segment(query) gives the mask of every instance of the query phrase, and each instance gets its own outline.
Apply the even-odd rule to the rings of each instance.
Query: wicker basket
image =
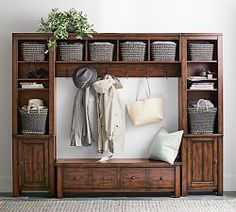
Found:
[[[22,56],[23,61],[44,61],[45,59],[46,44],[45,43],[33,42],[24,42],[21,44]]]
[[[90,59],[92,61],[112,61],[113,57],[114,44],[107,42],[92,42],[94,43],[89,43],[89,47]]]
[[[152,43],[151,46],[152,59],[155,61],[175,61],[176,53],[176,44],[175,42],[163,41],[156,41]]]
[[[188,108],[189,125],[190,129],[190,133],[197,134],[209,133],[213,133],[214,131],[214,126],[216,117],[217,109],[218,108],[212,107],[207,107],[204,100],[203,99],[199,99],[197,103],[197,107],[195,108]],[[202,101],[204,105],[205,103],[205,107],[201,107],[199,106]]]
[[[21,121],[21,126],[22,130],[21,133],[26,134],[45,134],[46,132],[46,124],[48,112],[48,108],[44,107],[41,108],[37,110],[28,110],[27,107],[24,107],[20,109],[19,110]]]
[[[60,60],[65,61],[82,61],[83,57],[83,44],[79,42],[73,43],[60,42],[58,46]]]
[[[122,61],[144,61],[145,59],[146,44],[143,42],[134,42],[128,41],[130,42],[125,42],[120,44],[121,46],[121,51]]]
[[[189,52],[190,60],[195,61],[209,61],[213,59],[213,54],[214,44],[206,43],[190,43],[189,46]]]

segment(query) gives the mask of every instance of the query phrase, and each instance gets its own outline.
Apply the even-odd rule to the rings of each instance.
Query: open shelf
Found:
[[[218,90],[216,89],[187,89],[188,92],[200,92],[198,91],[203,92],[215,92]]]
[[[56,61],[56,64],[179,64],[182,62],[178,61]]]
[[[20,78],[16,80],[21,81],[27,81],[31,82],[32,81],[37,81],[35,82],[40,81],[47,81],[50,79],[46,78],[39,78],[41,79],[35,78]]]
[[[218,61],[217,60],[205,61],[196,61],[188,60],[187,63],[217,63]]]
[[[48,64],[48,61],[18,61],[19,64]]]
[[[46,88],[18,88],[18,91],[47,91],[50,89]]]

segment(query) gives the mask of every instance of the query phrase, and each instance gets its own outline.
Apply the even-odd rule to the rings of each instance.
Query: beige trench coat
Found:
[[[118,79],[109,75],[106,75],[105,78],[94,83],[93,86],[97,94],[97,101],[98,123],[98,151],[101,153],[108,151],[113,153],[122,152],[124,151],[124,146],[125,124],[125,108],[120,99],[118,94],[117,89],[123,87]]]

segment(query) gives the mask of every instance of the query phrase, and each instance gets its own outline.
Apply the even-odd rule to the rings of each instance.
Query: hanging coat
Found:
[[[118,94],[117,89],[123,87],[118,79],[107,74],[104,79],[97,81],[93,84],[94,89],[97,93],[97,103],[98,125],[98,151],[101,153],[108,151],[112,153],[120,152],[124,152],[124,146],[125,124],[125,108],[120,99]]]
[[[92,143],[97,141],[97,119],[96,100],[95,96],[96,94],[92,87],[89,87],[85,89],[78,89],[78,90],[75,97],[74,104],[73,114],[72,119],[71,132],[70,136],[71,140],[71,146],[88,146],[92,145]]]

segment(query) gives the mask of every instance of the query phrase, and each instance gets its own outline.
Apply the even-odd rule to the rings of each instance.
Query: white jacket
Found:
[[[104,79],[96,81],[93,85],[94,89],[97,93],[97,101],[98,123],[98,151],[101,153],[108,151],[114,153],[118,152],[122,152],[124,149],[125,122],[125,106],[121,103],[117,89],[123,87],[118,79],[107,74]]]

